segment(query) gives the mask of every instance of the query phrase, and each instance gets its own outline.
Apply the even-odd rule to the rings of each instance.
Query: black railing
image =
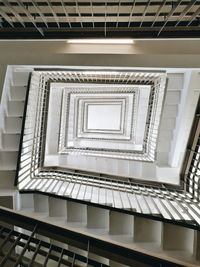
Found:
[[[42,266],[48,266],[48,261],[52,260],[58,264],[59,267],[61,263],[65,266],[80,266],[79,264],[85,264],[85,266],[104,267],[109,266],[109,260],[124,264],[130,266],[135,266],[139,267],[144,265],[148,267],[167,267],[184,266],[174,259],[166,258],[156,254],[157,253],[148,253],[138,249],[136,250],[120,246],[113,242],[106,241],[98,237],[98,239],[91,235],[73,231],[70,229],[48,223],[44,221],[23,215],[7,208],[0,207],[1,220],[0,223],[0,266],[4,266],[4,264],[9,263],[9,266],[34,266],[34,263],[37,262],[37,255],[42,256],[43,263]],[[42,237],[46,237],[52,240],[58,241],[65,245],[64,248],[44,241]],[[101,257],[108,260],[108,264],[102,263],[101,260],[93,260],[91,254]],[[79,254],[81,253],[71,251],[70,246],[79,249],[76,251],[85,251],[84,255]],[[17,231],[16,227],[20,227],[20,231]],[[3,226],[6,222],[9,226]],[[69,248],[66,248],[68,244]],[[13,229],[14,226],[16,230]]]
[[[124,181],[119,177],[101,175],[97,176],[93,174],[79,171],[73,171],[54,168],[46,168],[43,166],[46,129],[46,118],[48,110],[48,104],[49,82],[74,82],[77,78],[79,82],[90,82],[99,78],[99,82],[104,83],[109,82],[110,76],[104,70],[104,75],[96,78],[90,74],[86,75],[87,72],[75,71],[71,70],[66,73],[57,70],[55,71],[47,71],[48,77],[41,75],[38,80],[37,74],[32,81],[34,89],[31,94],[30,103],[32,106],[32,100],[35,108],[33,119],[31,108],[26,118],[27,123],[23,138],[22,147],[20,158],[20,167],[18,170],[18,186],[20,191],[24,192],[40,192],[48,195],[52,194],[66,199],[70,198],[77,199],[85,203],[89,200],[91,204],[108,206],[123,212],[128,209],[130,213],[140,216],[141,215],[165,221],[171,221],[171,223],[182,224],[191,228],[200,229],[199,208],[199,201],[197,193],[199,197],[199,183],[197,171],[200,169],[197,165],[194,179],[187,175],[184,175],[180,186],[151,183],[147,181],[141,182],[131,179]],[[161,73],[152,73],[148,75],[138,73],[135,78],[128,77],[130,84],[133,82],[152,85],[151,77],[159,78]],[[93,200],[92,195],[94,191],[100,194],[104,193],[106,197],[104,202],[100,202]],[[114,74],[114,80],[118,80],[120,84],[128,75],[124,72]],[[73,195],[73,189],[77,186],[79,187],[75,198]],[[152,148],[156,150],[156,141],[154,139]],[[192,163],[198,162],[199,158],[193,158]],[[192,153],[196,156],[199,152],[193,149]],[[124,201],[129,203],[129,206],[124,206]],[[189,173],[193,172],[193,166]],[[78,192],[82,193],[81,198]],[[40,93],[38,88],[42,88]],[[115,198],[119,196],[119,200]],[[199,115],[197,119],[199,122]]]

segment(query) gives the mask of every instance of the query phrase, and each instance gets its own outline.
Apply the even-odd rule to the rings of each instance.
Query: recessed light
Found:
[[[122,39],[124,38],[118,39],[111,38],[109,39],[105,38],[101,38],[91,39],[87,38],[89,39],[69,39],[68,38],[67,43],[78,44],[133,44],[134,42],[134,40],[132,39]]]

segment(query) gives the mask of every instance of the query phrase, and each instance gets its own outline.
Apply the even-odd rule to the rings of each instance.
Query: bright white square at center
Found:
[[[87,129],[92,130],[109,130],[116,131],[120,130],[121,126],[121,113],[122,105],[120,104],[107,104],[97,103],[95,104],[89,104],[87,107]]]

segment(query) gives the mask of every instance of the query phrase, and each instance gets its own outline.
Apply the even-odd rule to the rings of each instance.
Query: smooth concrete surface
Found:
[[[67,221],[70,222],[83,222],[83,223],[87,221],[87,206],[83,204],[78,203],[70,201],[68,201],[67,204],[67,210],[68,212],[67,217]]]
[[[17,50],[26,53],[33,54],[33,50],[37,50],[44,54],[51,53],[61,54],[70,53],[79,53],[83,54],[87,53],[89,54],[93,53],[102,54],[200,54],[200,39],[187,39],[162,39],[158,40],[148,39],[143,40],[134,40],[134,44],[70,44],[65,41],[67,40],[14,40],[0,41],[0,51],[5,50],[10,53],[15,54]],[[15,47],[15,49],[12,48]]]
[[[61,41],[21,41],[14,40],[12,41],[0,41],[0,96],[2,88],[7,65],[51,65],[64,66],[68,65],[75,66],[102,66],[135,67],[159,67],[196,68],[200,67],[200,40],[137,40],[134,44],[124,45],[109,45],[103,44],[99,45],[95,44],[91,45],[85,44],[67,44],[65,40]]]
[[[93,207],[94,206],[87,206],[87,227],[90,228],[104,228],[108,229],[109,227],[109,211],[105,209]]]
[[[161,222],[147,219],[139,217],[135,217],[134,220],[134,241],[137,242],[155,242],[160,243],[161,241]]]
[[[177,227],[176,225],[163,223],[162,238],[162,245],[164,250],[187,250],[192,252],[193,250],[194,230],[188,228],[180,227],[181,226]]]
[[[110,231],[108,232],[112,235],[124,235],[122,234],[129,235],[127,234],[132,235],[133,233],[133,216],[126,214],[121,213],[113,211],[110,211],[109,221],[110,227]]]
[[[61,200],[63,199],[58,199],[53,197],[49,197],[48,199],[49,203],[49,216],[52,217],[66,217],[67,215],[67,205],[66,201]]]
[[[48,197],[43,195],[38,194],[34,194],[33,196],[34,202],[34,206],[35,212],[46,212],[48,209]]]

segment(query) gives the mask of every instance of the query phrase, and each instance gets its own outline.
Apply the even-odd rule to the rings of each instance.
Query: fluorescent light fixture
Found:
[[[67,43],[78,44],[133,44],[134,42],[134,40],[132,39],[119,39],[109,38],[111,39],[103,38],[91,39],[87,38],[89,39],[69,39],[68,38]]]

